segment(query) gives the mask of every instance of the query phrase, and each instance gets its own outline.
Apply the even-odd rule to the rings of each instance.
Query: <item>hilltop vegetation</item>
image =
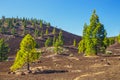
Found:
[[[59,33],[63,32],[62,33],[63,41],[64,45],[71,45],[73,44],[73,40],[76,39],[77,44],[81,38],[81,37],[65,31],[60,29],[56,27],[51,26],[51,24],[50,23],[40,19],[31,18],[31,19],[23,17],[24,18],[17,18],[19,17],[15,18],[14,17],[12,18],[7,18],[4,16],[3,15],[1,20],[0,18],[0,38],[3,38],[9,45],[10,50],[9,53],[10,53],[9,55],[15,54],[19,48],[20,41],[21,41],[23,37],[27,34],[29,34],[35,38],[35,40],[37,43],[37,47],[41,47],[48,46],[53,46],[53,45],[57,39],[58,38],[59,40]]]

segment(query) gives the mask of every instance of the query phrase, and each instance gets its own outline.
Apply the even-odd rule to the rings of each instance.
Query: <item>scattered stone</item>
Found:
[[[21,72],[21,75],[26,75],[25,72]]]
[[[16,74],[16,72],[11,72],[11,74]]]
[[[28,70],[27,73],[32,73],[32,71],[30,70]]]
[[[71,54],[68,56],[72,57],[75,55]]]
[[[109,63],[107,63],[103,66],[110,66],[112,64]]]
[[[37,72],[34,70],[33,69],[32,74],[35,74]]]
[[[37,60],[37,63],[41,63],[40,59],[38,62]]]
[[[103,59],[99,61],[103,62],[105,60]]]
[[[107,64],[107,65],[111,65],[108,61]]]
[[[11,74],[11,71],[9,71],[8,74]]]

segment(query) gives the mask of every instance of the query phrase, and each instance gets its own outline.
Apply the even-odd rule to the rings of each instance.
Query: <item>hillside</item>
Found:
[[[0,19],[0,38],[4,38],[9,45],[10,50],[9,55],[15,54],[18,49],[19,49],[19,45],[22,38],[27,34],[31,34],[35,39],[37,43],[38,47],[43,47],[45,42],[48,37],[50,37],[52,40],[55,35],[57,37],[60,31],[62,31],[63,35],[64,45],[69,46],[73,44],[73,42],[74,38],[77,42],[78,43],[81,39],[81,37],[68,32],[63,30],[56,27],[51,26],[49,22],[47,23],[46,21],[34,19],[33,18],[29,19],[25,18],[5,18],[5,16],[2,16],[2,19]]]
[[[77,45],[73,47],[73,43],[74,39],[75,39],[77,43],[81,40],[81,37],[68,32],[63,30],[56,27],[51,26],[50,23],[48,23],[42,20],[21,18],[8,18],[2,17],[2,19],[0,19],[0,38],[4,38],[5,40],[9,45],[10,51],[8,56],[10,56],[8,60],[6,61],[0,62],[0,80],[119,80],[120,78],[119,74],[120,74],[120,49],[120,44],[116,43],[112,45],[110,43],[110,45],[107,49],[107,51],[111,51],[112,52],[112,56],[111,54],[107,54],[92,56],[83,56],[83,54],[78,54]],[[25,71],[27,70],[26,68],[27,66],[25,65],[21,68],[14,72],[10,72],[10,68],[11,66],[14,62],[15,55],[19,48],[20,43],[23,38],[26,34],[31,34],[35,39],[37,43],[37,50],[43,51],[42,52],[43,54],[41,55],[39,59],[34,62],[30,63],[30,68],[31,72]],[[61,31],[62,31],[62,34],[64,43],[61,54],[55,54],[54,49],[55,48],[51,45],[50,47],[44,47],[45,40],[46,41],[49,37],[53,42],[53,38],[55,37],[58,38],[58,36]],[[111,37],[110,41],[113,42],[112,38]]]

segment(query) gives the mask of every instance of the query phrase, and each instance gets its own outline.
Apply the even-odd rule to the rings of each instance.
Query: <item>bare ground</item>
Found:
[[[41,70],[42,71],[35,74],[21,75],[12,74],[8,74],[9,68],[12,65],[13,61],[1,62],[0,63],[0,80],[120,80],[120,75],[119,77],[120,71],[120,59],[119,55],[118,57],[86,57],[75,55],[71,57],[69,56],[63,55],[45,54],[41,57],[40,61],[42,62],[38,63],[32,63],[31,65],[31,69],[36,69],[36,68]]]

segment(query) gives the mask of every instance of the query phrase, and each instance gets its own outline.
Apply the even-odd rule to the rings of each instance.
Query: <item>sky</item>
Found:
[[[120,15],[119,17],[120,11],[120,0],[1,0],[0,3],[0,18],[1,16],[10,17],[22,17],[33,18],[42,19],[46,21],[51,23],[51,25],[60,28],[64,30],[80,36],[82,36],[82,32],[84,23],[90,24],[89,23],[90,17],[94,9],[95,9],[97,14],[99,17],[101,23],[105,25],[104,26],[107,32],[108,36],[108,37],[113,36],[117,36],[120,32]]]

